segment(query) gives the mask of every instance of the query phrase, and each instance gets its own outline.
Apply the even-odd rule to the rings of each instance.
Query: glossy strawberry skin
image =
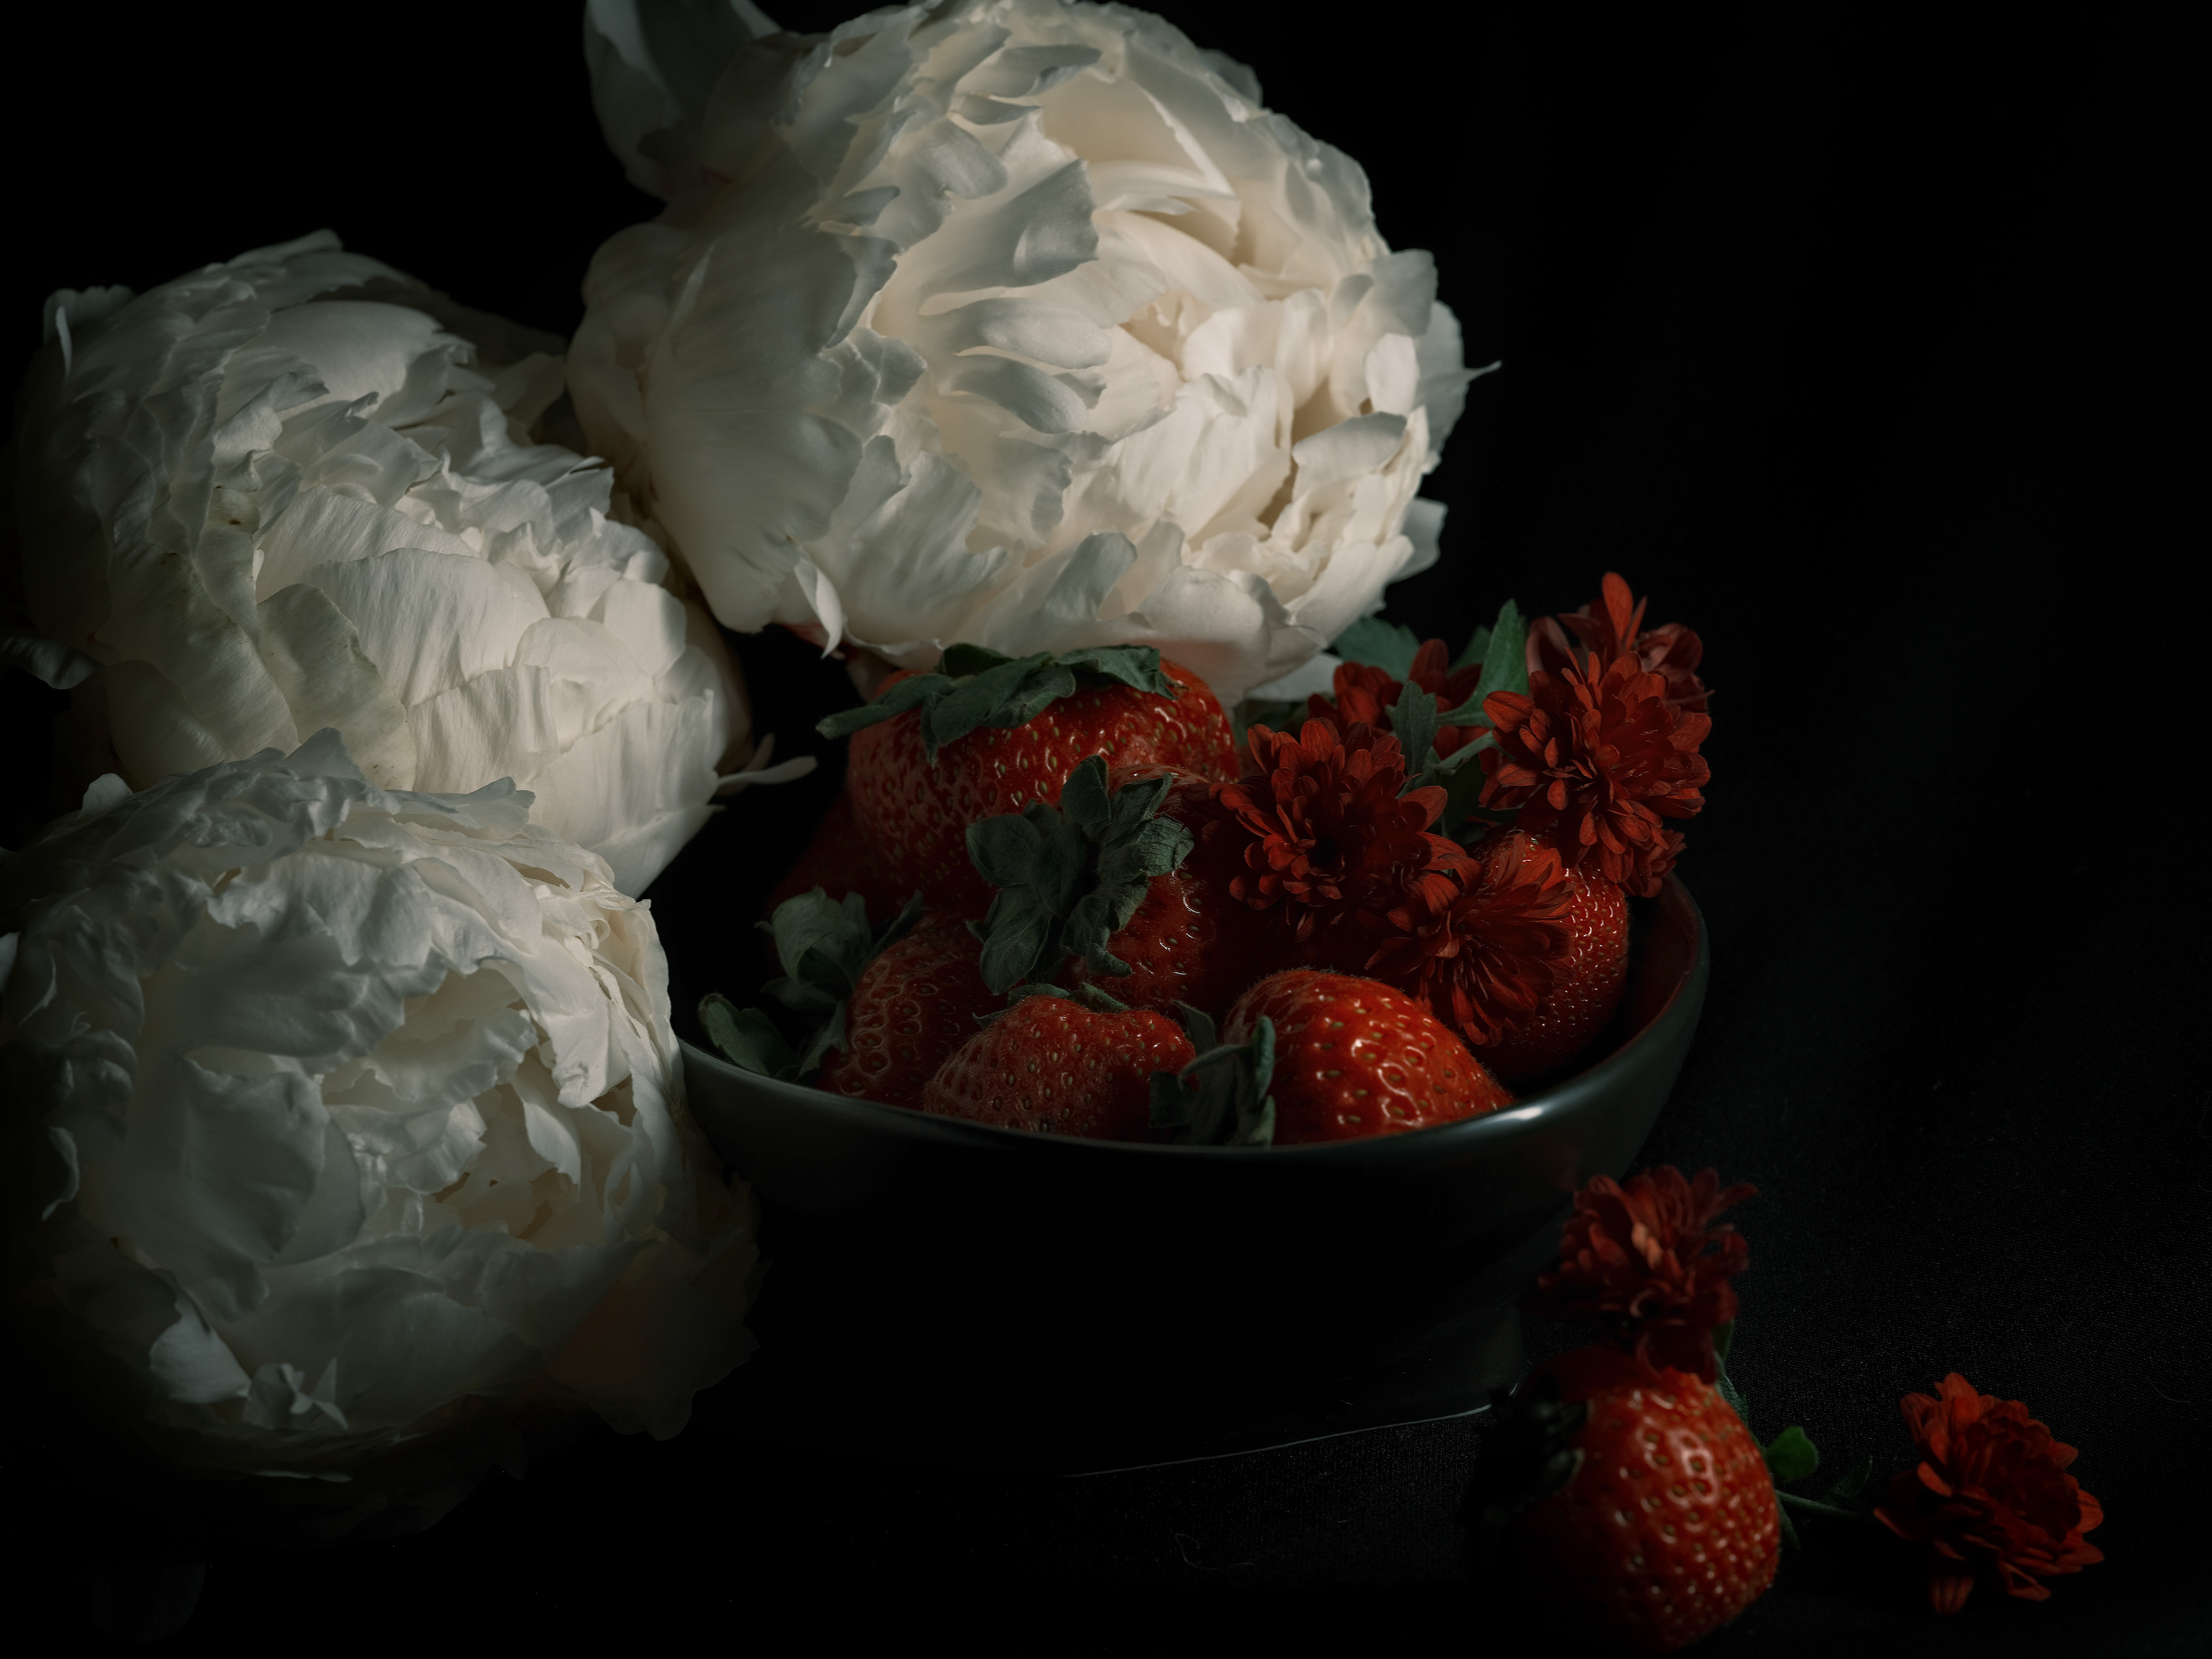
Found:
[[[1059,997],[1033,994],[1018,1001],[949,1059],[923,1091],[924,1111],[1000,1127],[1103,1139],[1142,1140],[1155,1139],[1150,1126],[1150,1082],[1154,1071],[1177,1072],[1196,1056],[1188,1036],[1175,1022],[1148,1010],[1106,1012]]]
[[[848,787],[862,833],[878,851],[895,883],[921,892],[933,910],[980,916],[992,893],[969,861],[965,830],[979,819],[1014,812],[1033,799],[1056,804],[1069,772],[1091,754],[1104,754],[1109,765],[1161,764],[1214,779],[1235,775],[1231,729],[1218,703],[1198,677],[1179,665],[1163,661],[1162,669],[1180,690],[1174,701],[1117,684],[1086,688],[1053,703],[1022,727],[978,729],[944,746],[933,766],[921,746],[918,713],[911,710],[856,732],[851,741]]]
[[[1779,1510],[1759,1447],[1715,1388],[1685,1372],[1650,1370],[1624,1353],[1589,1347],[1561,1355],[1533,1375],[1523,1389],[1556,1385],[1563,1400],[1588,1401],[1589,1415],[1568,1442],[1583,1452],[1581,1467],[1564,1487],[1535,1504],[1515,1522],[1514,1553],[1521,1581],[1540,1599],[1622,1650],[1642,1654],[1673,1653],[1734,1619],[1771,1583],[1778,1561]]]
[[[816,1079],[817,1086],[830,1092],[908,1108],[920,1108],[926,1085],[947,1058],[979,1031],[978,1016],[1001,1008],[1004,1001],[984,987],[975,968],[981,945],[957,918],[930,917],[869,962],[848,1002],[846,1047],[830,1052]]]
[[[1560,920],[1568,927],[1568,950],[1554,963],[1553,984],[1540,1003],[1504,1042],[1479,1048],[1477,1054],[1499,1078],[1520,1089],[1558,1077],[1588,1054],[1616,1014],[1625,993],[1629,958],[1629,908],[1624,890],[1594,870],[1569,873],[1575,893]],[[1474,849],[1479,859],[1492,843],[1486,841]]]
[[[915,890],[911,885],[901,889],[875,848],[860,830],[849,791],[840,794],[819,824],[805,849],[769,895],[766,908],[770,915],[783,901],[821,886],[833,898],[857,890],[864,896],[871,923],[879,928],[895,917]]]
[[[1276,1103],[1275,1145],[1346,1140],[1426,1127],[1486,1113],[1510,1103],[1512,1097],[1428,1008],[1391,986],[1355,976],[1297,968],[1271,975],[1250,987],[1232,1006],[1220,1035],[1228,1044],[1248,1041],[1264,1013],[1274,1024],[1276,1048],[1272,1092]]]
[[[1069,958],[1068,984],[1091,980],[1121,1002],[1166,1012],[1182,1001],[1218,1017],[1254,980],[1297,960],[1297,941],[1281,908],[1257,911],[1232,892],[1231,884],[1243,869],[1243,849],[1249,841],[1231,812],[1213,799],[1214,779],[1175,771],[1176,784],[1160,806],[1159,816],[1176,817],[1193,832],[1193,849],[1177,869],[1152,879],[1147,894],[1109,948],[1133,970],[1127,977],[1091,973],[1079,958]],[[1112,788],[1170,769],[1134,765],[1109,774]]]

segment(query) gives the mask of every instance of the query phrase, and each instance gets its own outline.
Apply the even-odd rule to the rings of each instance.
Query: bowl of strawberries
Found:
[[[1374,623],[1340,640],[1326,692],[1229,717],[1196,674],[1128,645],[1019,659],[956,645],[934,672],[896,675],[822,729],[851,739],[846,789],[771,899],[777,974],[750,998],[709,994],[698,1014],[713,1047],[685,1047],[692,1110],[767,1205],[770,1272],[756,1317],[764,1351],[736,1381],[791,1432],[915,1456],[1068,1470],[1165,1461],[1474,1408],[1520,1372],[1516,1297],[1551,1253],[1574,1191],[1630,1164],[1674,1083],[1701,1010],[1709,952],[1698,908],[1671,871],[1705,778],[1696,635],[1645,628],[1625,582],[1609,576],[1598,605],[1526,628],[1510,604],[1459,653]]]

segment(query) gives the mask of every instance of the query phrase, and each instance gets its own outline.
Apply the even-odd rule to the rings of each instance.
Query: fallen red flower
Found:
[[[1702,658],[1702,643],[1696,634],[1680,623],[1669,623],[1645,631],[1640,626],[1647,601],[1634,600],[1626,580],[1610,572],[1602,580],[1601,602],[1559,617],[1540,618],[1530,626],[1527,648],[1528,668],[1557,674],[1570,667],[1586,669],[1595,660],[1599,672],[1620,654],[1632,654],[1646,672],[1659,673],[1668,684],[1668,706],[1687,712],[1707,713],[1710,693],[1696,672]]]
[[[1555,850],[1515,832],[1463,884],[1425,884],[1408,892],[1406,902],[1387,913],[1389,927],[1361,969],[1423,1001],[1472,1047],[1489,1046],[1510,1036],[1553,987],[1554,965],[1569,948],[1568,927],[1562,917],[1575,892]]]
[[[1748,1264],[1748,1243],[1729,1224],[1714,1225],[1717,1215],[1757,1192],[1746,1183],[1721,1189],[1716,1170],[1707,1168],[1691,1182],[1669,1164],[1634,1175],[1625,1185],[1601,1175],[1577,1193],[1563,1236],[1559,1268],[1540,1275],[1525,1306],[1531,1314],[1559,1320],[1593,1320],[1605,1328],[1607,1340],[1653,1365],[1693,1373],[1710,1384],[1718,1371],[1711,1333],[1736,1316],[1737,1301],[1729,1279]]]
[[[1446,791],[1434,785],[1405,793],[1406,763],[1396,738],[1361,721],[1341,732],[1327,721],[1314,720],[1296,737],[1255,725],[1248,736],[1248,769],[1237,782],[1216,786],[1215,796],[1251,839],[1231,890],[1255,909],[1282,906],[1302,943],[1363,913],[1376,918],[1399,906],[1424,878],[1447,881],[1470,862],[1455,842],[1425,832],[1443,808]]]
[[[1386,726],[1388,714],[1407,682],[1437,697],[1439,713],[1458,708],[1480,683],[1483,665],[1479,662],[1452,670],[1443,640],[1425,641],[1415,654],[1404,683],[1373,664],[1345,663],[1337,667],[1333,677],[1334,698],[1316,695],[1309,696],[1309,718],[1325,720],[1342,731],[1360,721],[1379,729]],[[1480,727],[1439,726],[1433,744],[1439,757],[1447,757],[1483,735]]]
[[[1516,811],[1517,826],[1534,833],[1545,832],[1574,868],[1596,870],[1637,896],[1653,896],[1680,853],[1682,837],[1662,821],[1688,818],[1700,811],[1710,768],[1696,750],[1711,728],[1710,716],[1669,708],[1664,677],[1644,670],[1635,658],[1620,655],[1604,665],[1532,672],[1528,695],[1500,691],[1486,699],[1485,711],[1493,723],[1498,745],[1479,755],[1486,775],[1480,803],[1486,808]]]
[[[2040,1601],[2051,1594],[2040,1579],[2075,1572],[2105,1558],[2081,1536],[2103,1522],[2101,1505],[2063,1470],[2076,1458],[2076,1449],[2056,1441],[2044,1424],[2031,1418],[2025,1404],[1980,1395],[1955,1371],[1942,1380],[1938,1397],[1908,1393],[1900,1406],[1921,1460],[1915,1470],[1893,1476],[1887,1504],[1875,1510],[1876,1518],[1903,1539],[1927,1545],[1929,1601],[1939,1613],[1956,1613],[1972,1591],[1976,1567],[1994,1568],[2010,1596]]]

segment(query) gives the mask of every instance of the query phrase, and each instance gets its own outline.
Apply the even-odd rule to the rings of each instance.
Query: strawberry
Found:
[[[1570,893],[1565,906],[1550,919],[1565,928],[1565,948],[1547,956],[1551,981],[1531,1011],[1521,1016],[1501,1039],[1476,1046],[1475,1051],[1499,1077],[1520,1087],[1559,1075],[1590,1047],[1611,1021],[1625,993],[1628,964],[1629,915],[1626,896],[1593,866],[1577,872],[1570,865],[1565,870]],[[1495,867],[1519,831],[1507,830],[1494,834],[1472,849],[1487,872]]]
[[[815,1085],[827,1091],[907,1108],[920,1108],[926,1086],[945,1060],[978,1032],[977,1018],[1002,1008],[1002,1001],[984,985],[976,969],[981,945],[966,925],[954,917],[931,917],[874,956],[863,969],[846,1004],[842,1047],[827,1054]]]
[[[1092,757],[1073,770],[1057,806],[1034,801],[1022,812],[984,820],[972,827],[969,838],[977,869],[999,891],[981,924],[983,980],[995,990],[1056,977],[1112,987],[1114,997],[1131,1006],[1164,1011],[1187,1003],[1208,1010],[1221,1008],[1257,974],[1291,958],[1296,938],[1279,921],[1241,899],[1234,890],[1249,841],[1207,778],[1156,765],[1108,770],[1103,757]]]
[[[1494,1110],[1513,1098],[1430,1010],[1402,992],[1372,980],[1299,968],[1272,974],[1249,988],[1231,1007],[1222,1032],[1226,1043],[1251,1040],[1264,1022],[1272,1026],[1276,1144],[1350,1139],[1429,1127]]]
[[[1158,763],[1224,779],[1234,773],[1231,730],[1219,705],[1198,677],[1147,647],[1113,647],[1012,659],[972,645],[948,648],[939,673],[893,675],[871,703],[823,720],[824,736],[852,735],[848,786],[860,824],[902,890],[920,890],[932,909],[974,915],[986,908],[991,894],[969,861],[964,835],[973,823],[1019,811],[1030,802],[1056,803],[1069,772],[1086,756],[1103,753],[1112,764]]]
[[[818,825],[807,847],[771,893],[767,908],[771,914],[784,902],[819,887],[836,897],[854,890],[862,894],[871,921],[881,926],[896,915],[914,889],[900,889],[872,844],[861,832],[849,792],[841,793]]]
[[[921,1103],[926,1112],[1001,1127],[1108,1139],[1151,1139],[1152,1076],[1157,1072],[1178,1072],[1195,1057],[1191,1042],[1173,1020],[1148,1011],[1088,1006],[1061,994],[1043,992],[1022,997],[955,1052],[925,1088]]]
[[[811,1024],[805,1047],[793,1049],[779,1023],[757,1006],[739,1008],[720,993],[709,993],[698,1006],[698,1015],[708,1035],[732,1063],[757,1073],[784,1080],[802,1080],[816,1073],[833,1052],[845,1047],[848,1006],[876,957],[896,948],[914,929],[922,913],[918,899],[911,900],[880,933],[871,928],[863,895],[854,891],[836,901],[819,887],[782,902],[761,927],[770,933],[784,974],[762,988],[768,994]]]
[[[1468,1502],[1481,1565],[1503,1566],[1538,1603],[1613,1650],[1646,1655],[1674,1652],[1731,1620],[1770,1586],[1778,1565],[1781,1521],[1771,1479],[1759,1444],[1717,1389],[1687,1372],[1656,1369],[1612,1348],[1586,1347],[1561,1355],[1538,1370],[1501,1408]]]

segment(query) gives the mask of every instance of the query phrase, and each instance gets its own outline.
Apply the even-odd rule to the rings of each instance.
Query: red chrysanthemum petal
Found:
[[[1552,988],[1554,968],[1570,943],[1563,915],[1572,897],[1572,888],[1557,853],[1516,832],[1490,854],[1482,867],[1459,881],[1436,878],[1408,885],[1404,902],[1387,913],[1388,929],[1364,964],[1364,971],[1421,1000],[1471,1046],[1498,1042],[1515,1030]]]
[[[1237,782],[1216,786],[1215,797],[1251,840],[1243,853],[1244,869],[1231,884],[1235,896],[1257,909],[1279,906],[1302,940],[1365,915],[1379,915],[1397,905],[1422,878],[1465,869],[1469,860],[1455,842],[1426,832],[1443,807],[1446,792],[1434,786],[1405,792],[1405,762],[1395,738],[1359,721],[1341,731],[1327,720],[1313,720],[1295,737],[1256,725],[1248,737],[1248,769]]]
[[[1613,1340],[1652,1364],[1692,1372],[1711,1383],[1718,1370],[1711,1332],[1735,1319],[1738,1304],[1729,1279],[1748,1264],[1748,1243],[1729,1224],[1714,1224],[1717,1215],[1757,1191],[1744,1183],[1721,1189],[1716,1171],[1708,1168],[1690,1182],[1672,1165],[1662,1165],[1620,1182],[1599,1176],[1580,1191],[1564,1232],[1558,1269],[1539,1275],[1536,1290],[1524,1305],[1541,1317],[1599,1322]]]
[[[1992,1571],[2009,1595],[2030,1601],[2049,1598],[2042,1579],[2074,1572],[2103,1559],[2102,1552],[2082,1540],[2104,1520],[2101,1504],[2064,1471],[2076,1455],[2075,1449],[2055,1440],[2045,1425],[2029,1416],[2026,1404],[1980,1395],[1955,1371],[1942,1379],[1937,1396],[1907,1394],[1899,1405],[1921,1460],[1915,1469],[1893,1477],[1886,1502],[1873,1513],[1897,1535],[1928,1547],[1929,1599],[1938,1613],[1955,1612],[1966,1601],[1977,1565]]]
[[[1699,636],[1679,623],[1645,630],[1640,629],[1646,602],[1634,600],[1624,578],[1609,572],[1604,580],[1601,602],[1561,617],[1540,618],[1529,628],[1527,647],[1528,669],[1558,674],[1570,667],[1600,672],[1626,648],[1646,672],[1659,673],[1668,683],[1668,706],[1686,712],[1707,713],[1710,693],[1696,673],[1703,655]]]
[[[1669,708],[1663,677],[1644,670],[1635,658],[1621,655],[1603,667],[1532,672],[1528,694],[1494,693],[1485,703],[1499,744],[1479,757],[1486,775],[1480,802],[1486,808],[1516,811],[1518,827],[1547,836],[1576,869],[1596,872],[1639,896],[1653,896],[1679,854],[1682,839],[1662,821],[1687,818],[1701,810],[1709,768],[1697,750],[1710,729],[1710,716]]]

